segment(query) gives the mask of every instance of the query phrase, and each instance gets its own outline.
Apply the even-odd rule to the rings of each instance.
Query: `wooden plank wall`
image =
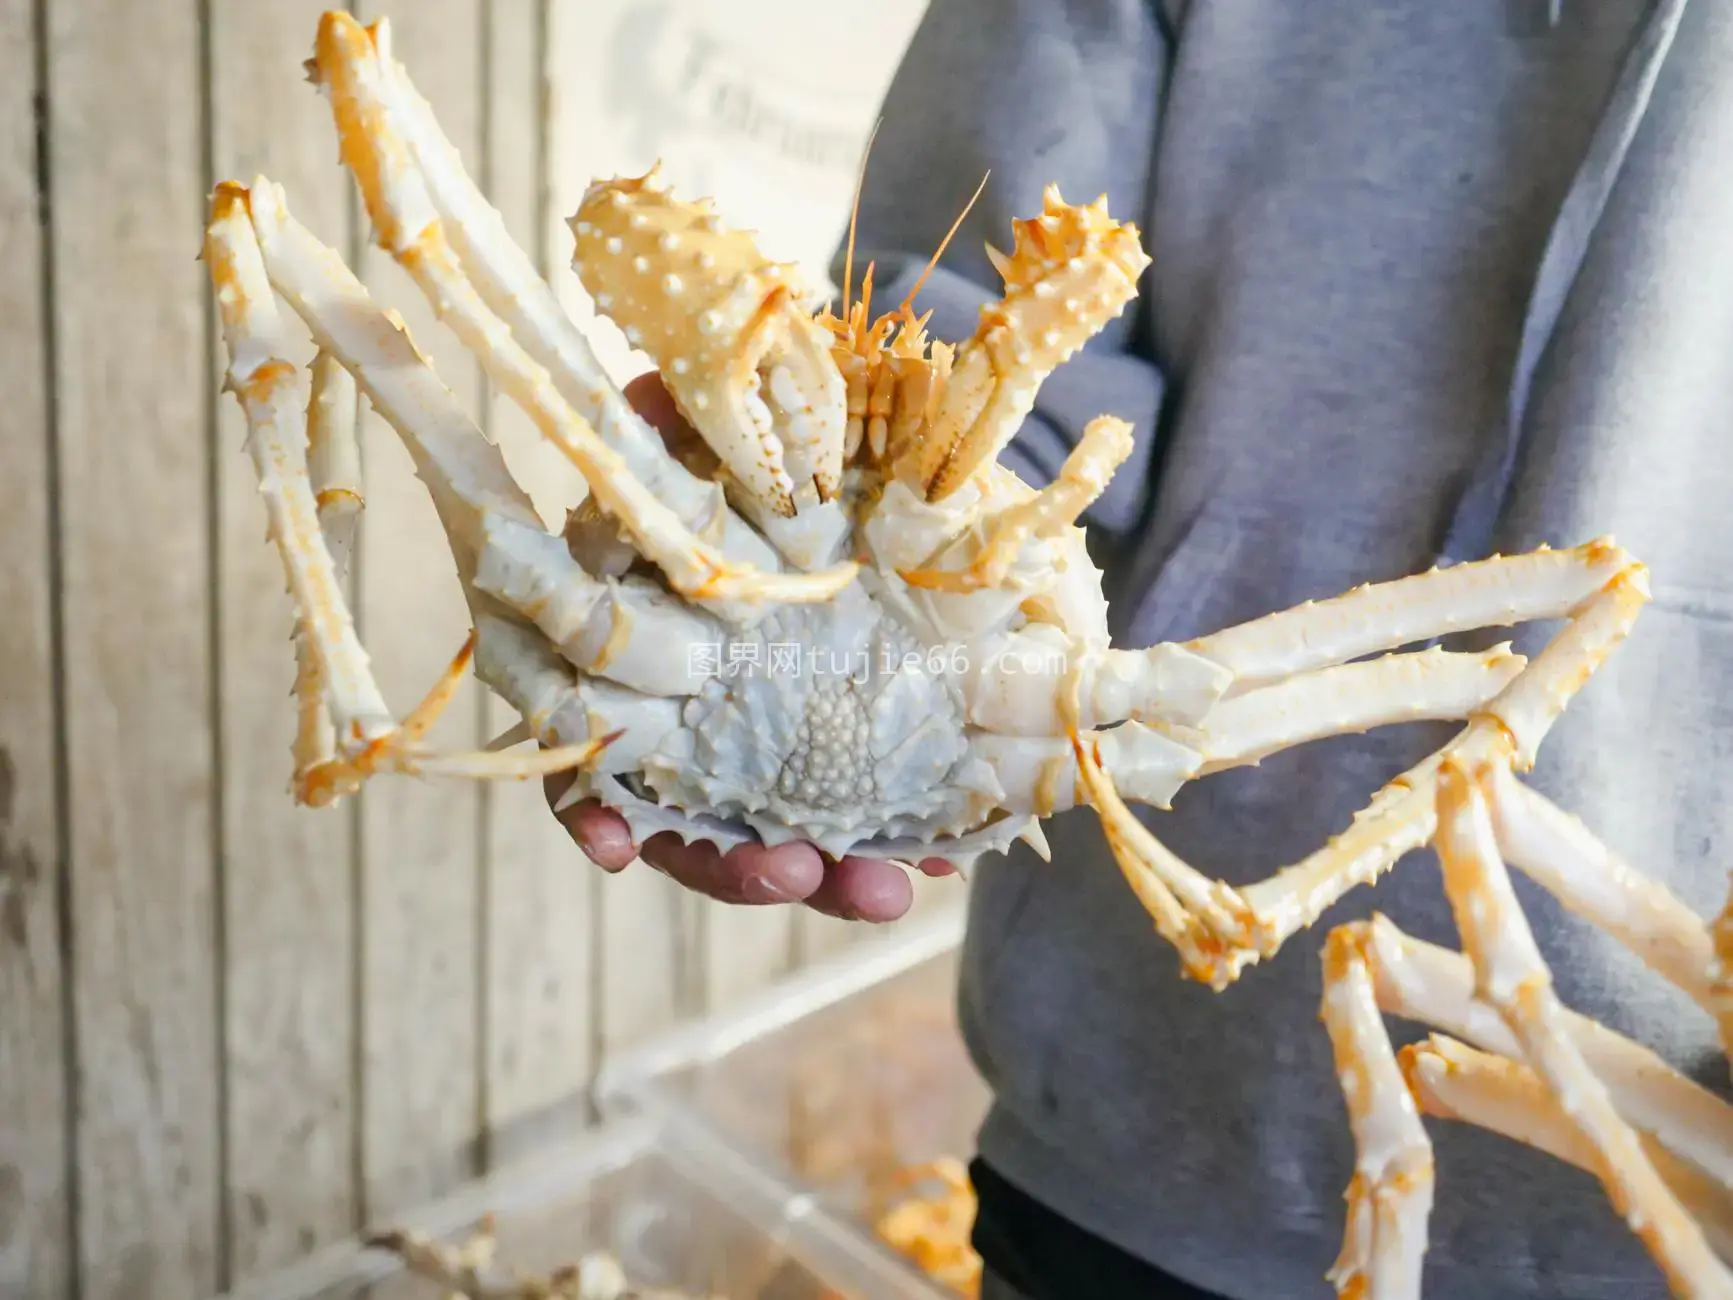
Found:
[[[558,519],[582,487],[445,333],[395,265],[371,248],[321,100],[302,75],[322,4],[300,0],[0,0],[0,796],[0,1296],[22,1300],[197,1300],[269,1273],[508,1159],[553,1126],[591,1121],[585,1088],[604,1059],[687,1015],[713,1013],[858,936],[859,928],[785,910],[707,908],[640,864],[614,878],[588,868],[548,815],[537,787],[382,782],[337,811],[298,811],[285,794],[292,727],[290,609],[245,454],[238,408],[218,391],[221,356],[199,247],[206,196],[215,180],[265,174],[287,186],[293,211],[399,309],[462,403],[488,427],[547,518]],[[796,0],[676,0],[364,0],[362,18],[391,17],[398,52],[482,183],[581,321],[594,319],[565,264],[565,218],[589,177],[640,168],[659,156],[682,186],[712,193],[775,254],[821,268],[844,221],[857,153],[923,0],[818,6]],[[412,704],[457,649],[468,626],[431,507],[395,436],[363,408],[367,506],[352,582],[363,637],[393,706]],[[505,708],[468,683],[441,725],[440,740],[470,745],[504,728]],[[601,324],[598,350],[622,379],[643,365]],[[955,903],[960,883],[920,881],[920,910]]]

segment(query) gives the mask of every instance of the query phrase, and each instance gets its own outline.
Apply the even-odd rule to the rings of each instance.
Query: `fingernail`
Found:
[[[746,877],[742,883],[742,893],[747,900],[754,903],[775,903],[792,901],[792,896],[780,885],[764,877],[755,875]]]

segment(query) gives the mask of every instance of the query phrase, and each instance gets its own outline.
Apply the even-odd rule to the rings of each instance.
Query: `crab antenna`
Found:
[[[926,279],[935,268],[949,242],[954,236],[983,191],[991,174],[989,170],[984,176],[971,198],[933,254],[931,259],[898,309],[899,312],[908,312],[914,300]]]
[[[882,122],[882,115],[874,124],[862,153],[851,209],[846,253],[841,320],[847,322],[849,315],[853,263],[859,207],[864,189],[864,181],[869,157],[878,130]]]

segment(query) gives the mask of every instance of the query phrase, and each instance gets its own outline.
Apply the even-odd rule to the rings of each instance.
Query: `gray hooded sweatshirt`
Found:
[[[918,300],[940,338],[965,338],[998,284],[981,245],[1009,245],[1011,218],[1038,213],[1045,183],[1139,223],[1153,261],[1135,306],[1050,379],[1006,460],[1030,481],[1046,481],[1091,417],[1107,411],[1135,421],[1139,448],[1090,516],[1104,551],[1120,644],[1187,638],[1315,598],[1444,563],[1611,534],[1651,567],[1653,603],[1545,742],[1533,782],[1705,916],[1724,904],[1733,857],[1733,4],[1726,0],[1569,0],[1551,24],[1545,0],[934,0],[889,93],[867,173],[856,268],[876,260],[877,301],[898,302],[986,171],[989,187]],[[988,1163],[1057,1212],[1197,1286],[1240,1300],[1329,1297],[1324,1275],[1340,1246],[1353,1148],[1319,1010],[1319,948],[1327,926],[1380,910],[1418,938],[1459,946],[1433,855],[1416,852],[1221,994],[1185,980],[1083,810],[1051,821],[1052,866],[1021,850],[978,866],[959,1003],[971,1052],[997,1097],[979,1140]],[[1659,1273],[1591,1176],[1469,1126],[1429,1119],[1438,1165],[1425,1293],[1432,1300],[1630,1300],[1667,1294]],[[1318,848],[1381,785],[1455,731],[1416,724],[1317,743],[1193,785],[1147,821],[1164,842],[1205,872],[1242,886]],[[1562,997],[1720,1091],[1726,1072],[1709,1019],[1617,945],[1518,876],[1515,884]],[[1515,637],[1531,655],[1556,625]],[[1391,1021],[1399,1045],[1423,1031]]]

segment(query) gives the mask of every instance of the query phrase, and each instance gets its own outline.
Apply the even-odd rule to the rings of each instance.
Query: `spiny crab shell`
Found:
[[[713,619],[688,616],[669,649],[685,655],[690,695],[658,695],[656,724],[635,727],[619,712],[624,735],[579,778],[570,798],[596,797],[619,809],[639,837],[667,830],[724,845],[804,839],[833,854],[967,856],[1004,847],[1046,811],[1035,789],[1006,789],[999,768],[1023,748],[1021,768],[1070,757],[1056,702],[1071,670],[1107,656],[1106,604],[1075,519],[1130,448],[1127,425],[1101,420],[1059,493],[1041,498],[993,459],[1028,413],[1041,380],[1129,302],[1146,261],[1134,227],[1110,220],[1103,202],[1072,206],[1050,187],[1040,217],[1017,224],[1013,252],[995,257],[1007,290],[960,349],[929,343],[909,304],[870,320],[866,301],[840,315],[812,313],[798,268],[769,261],[746,233],[727,227],[706,203],[679,199],[651,173],[592,184],[572,219],[573,266],[598,309],[653,361],[675,403],[703,440],[687,467],[715,482],[787,565],[814,572],[852,561],[855,578],[825,601],[753,605]],[[565,535],[572,561],[587,572],[632,582],[633,552],[597,512],[575,511]],[[1193,675],[1206,686],[1215,673],[1199,660]],[[637,579],[647,599],[659,590],[648,573]]]

